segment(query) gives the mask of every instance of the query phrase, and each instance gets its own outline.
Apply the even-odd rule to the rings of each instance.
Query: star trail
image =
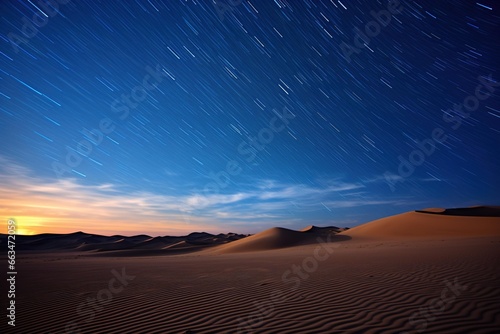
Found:
[[[84,231],[110,233],[176,234],[194,230],[252,233],[271,226],[299,228],[310,224],[352,226],[388,215],[429,207],[455,207],[498,203],[500,186],[498,145],[500,136],[499,72],[500,46],[498,41],[500,17],[494,1],[286,1],[158,0],[102,1],[10,0],[1,2],[0,91],[0,172],[2,221],[16,216],[24,233]]]

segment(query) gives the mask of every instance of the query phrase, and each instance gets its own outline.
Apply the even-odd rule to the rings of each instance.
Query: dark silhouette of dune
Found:
[[[248,235],[232,233],[214,235],[206,232],[195,232],[185,236],[167,236],[153,237],[146,235],[139,235],[127,237],[119,235],[107,236],[84,233],[82,231],[68,234],[58,234],[16,235],[16,249],[20,251],[39,251],[48,252],[67,251],[90,252],[112,252],[115,256],[117,251],[125,251],[131,255],[138,254],[146,254],[155,253],[159,254],[163,252],[168,253],[183,251],[192,251],[223,244],[237,240],[245,237]],[[1,234],[1,239],[7,238],[5,234]]]
[[[332,232],[337,233],[348,230],[350,228],[340,228],[335,226],[321,227],[310,225],[300,230],[301,232],[318,233],[327,233]]]
[[[415,212],[431,214],[445,215],[458,216],[464,216],[487,217],[500,217],[500,206],[474,206],[476,207],[462,208],[440,209],[433,209],[415,210]]]

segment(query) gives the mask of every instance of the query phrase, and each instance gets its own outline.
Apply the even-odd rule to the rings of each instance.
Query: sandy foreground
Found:
[[[4,316],[0,332],[11,333],[500,333],[500,218],[448,215],[428,212],[408,213],[379,220],[337,234],[328,229],[310,228],[301,232],[274,228],[250,237],[200,251],[163,256],[116,256],[108,252],[88,252],[18,253],[16,291],[16,328],[8,326]]]

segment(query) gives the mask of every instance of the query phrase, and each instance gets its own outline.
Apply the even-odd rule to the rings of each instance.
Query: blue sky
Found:
[[[311,224],[352,226],[385,216],[426,207],[452,207],[499,203],[498,144],[500,137],[500,109],[498,95],[498,11],[492,3],[419,1],[390,5],[385,2],[296,1],[247,1],[235,2],[138,0],[134,1],[63,1],[51,7],[35,1],[2,1],[0,72],[0,179],[2,183],[0,219],[17,218],[26,233],[83,231],[107,234],[181,234],[192,231],[253,233],[273,226],[300,228]]]

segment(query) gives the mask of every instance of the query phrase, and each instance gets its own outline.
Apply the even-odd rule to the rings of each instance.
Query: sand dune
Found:
[[[75,248],[75,250],[80,251],[90,251],[113,250],[126,249],[131,247],[135,244],[131,242],[124,239],[120,239],[118,240],[109,242],[93,243],[83,243],[79,246]]]
[[[313,225],[310,225],[300,230],[301,232],[320,233],[327,234],[331,232],[334,232],[336,233],[350,229],[348,228],[341,228],[333,226],[322,227],[318,227]]]
[[[250,252],[286,248],[299,245],[303,245],[317,242],[318,237],[326,238],[329,234],[336,234],[343,229],[331,226],[332,227],[323,227],[309,226],[299,231],[292,230],[284,228],[275,227],[245,238],[214,248],[213,251],[225,253]],[[331,236],[329,240],[334,240]]]
[[[500,236],[500,211],[490,207],[485,209],[467,208],[461,209],[422,211],[409,212],[376,220],[353,228],[341,233],[354,239],[383,239],[406,238],[443,238],[466,237],[493,236]],[[498,216],[490,216],[494,214],[498,214]]]
[[[432,209],[416,210],[416,212],[428,213],[446,215],[460,216],[491,217],[500,217],[500,206],[473,206],[475,207],[463,208],[439,209]]]
[[[264,231],[243,239],[218,247],[216,250],[223,253],[228,252],[245,252],[290,247],[303,241],[303,236],[301,232],[296,231],[283,228],[276,227]]]
[[[140,235],[128,237],[119,235],[109,236],[95,235],[82,232],[76,232],[68,234],[51,234],[27,235],[18,235],[16,239],[16,246],[17,250],[26,251],[39,251],[51,252],[55,251],[98,252],[112,252],[115,256],[117,251],[125,251],[130,255],[133,249],[137,255],[141,253],[140,251],[160,251],[156,254],[161,254],[160,250],[185,249],[191,251],[194,249],[201,249],[223,244],[237,240],[246,237],[247,235],[232,233],[214,235],[206,232],[194,232],[185,236],[171,236],[153,237],[145,235]],[[0,238],[6,238],[5,234],[0,234]]]

